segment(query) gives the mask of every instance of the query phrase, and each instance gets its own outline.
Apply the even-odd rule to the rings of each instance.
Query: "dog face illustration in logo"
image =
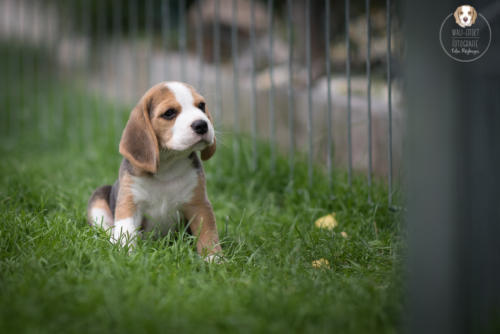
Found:
[[[455,10],[454,15],[456,22],[459,26],[463,28],[472,26],[475,22],[477,17],[477,13],[476,11],[472,6],[468,5],[464,5],[460,6]]]

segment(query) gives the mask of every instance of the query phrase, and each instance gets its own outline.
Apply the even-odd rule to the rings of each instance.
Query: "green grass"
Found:
[[[391,333],[400,331],[402,306],[400,214],[389,209],[384,183],[376,182],[369,191],[363,176],[355,176],[352,191],[347,185],[345,172],[335,172],[333,191],[328,190],[327,179],[320,169],[316,170],[315,184],[308,188],[305,162],[298,158],[294,182],[289,182],[287,157],[279,157],[274,175],[269,172],[267,145],[261,144],[259,167],[255,172],[250,169],[251,146],[246,138],[238,139],[240,150],[237,157],[233,156],[233,137],[223,134],[219,137],[216,158],[206,164],[208,193],[213,205],[226,259],[222,264],[205,264],[196,253],[193,237],[181,232],[156,240],[149,238],[142,239],[131,254],[110,243],[104,233],[89,227],[85,221],[86,203],[92,191],[99,185],[112,183],[116,179],[120,158],[117,151],[118,135],[108,130],[114,120],[112,106],[61,85],[41,86],[44,95],[24,99],[14,84],[2,94],[2,122],[0,176],[0,333],[36,332],[41,333],[77,333],[88,332],[125,333],[189,331],[210,332],[282,332]],[[333,232],[315,229],[314,220],[330,212],[335,212],[339,225]],[[330,269],[314,269],[310,262],[325,257],[330,263]],[[4,105],[16,105],[8,118]],[[85,103],[85,109],[74,108],[76,100]],[[122,127],[127,115],[124,111],[118,120]],[[347,240],[340,236],[341,230],[349,234]],[[372,203],[366,200],[371,191]],[[55,105],[60,96],[63,104]],[[27,82],[24,91],[31,91]]]

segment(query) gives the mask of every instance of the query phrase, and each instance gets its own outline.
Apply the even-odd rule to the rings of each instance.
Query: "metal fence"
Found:
[[[35,88],[41,88],[46,80],[62,80],[113,104],[116,115],[112,128],[117,140],[123,126],[120,114],[122,105],[130,107],[154,83],[163,80],[180,80],[192,84],[205,95],[212,107],[218,127],[236,135],[248,133],[251,140],[253,169],[268,167],[259,165],[259,141],[263,139],[269,142],[270,160],[268,164],[271,173],[275,171],[277,155],[288,155],[290,179],[293,179],[297,152],[306,153],[309,183],[313,184],[315,165],[323,166],[333,187],[333,169],[347,170],[347,182],[351,187],[354,170],[366,173],[366,183],[371,188],[373,175],[387,180],[388,202],[392,203],[393,185],[393,127],[391,55],[391,1],[375,2],[377,13],[385,13],[382,22],[386,30],[379,33],[378,52],[385,53],[385,58],[377,62],[377,82],[384,87],[376,99],[378,130],[374,133],[372,90],[373,86],[372,27],[372,1],[355,2],[357,29],[363,26],[363,43],[356,43],[356,48],[365,50],[364,60],[356,54],[356,76],[358,93],[353,105],[353,17],[351,2],[298,0],[276,1],[235,0],[161,1],[157,0],[97,1],[80,0],[60,1],[0,0],[0,11],[3,16],[0,26],[1,39],[9,45],[5,52],[5,75],[10,77],[6,82],[28,75],[35,81]],[[42,129],[41,133],[63,126],[71,115],[55,116],[65,110],[84,110],[89,107],[100,109],[104,107],[98,98],[92,102],[85,98],[64,100],[57,91],[50,91],[38,101],[41,108],[52,98],[60,108],[53,112],[51,129]],[[86,139],[95,135],[82,114],[77,117],[81,122],[72,124],[76,134]],[[3,105],[2,112],[8,122],[13,121],[14,105]],[[31,55],[39,49],[49,54],[48,61]],[[7,130],[15,133],[23,124],[8,123]],[[345,20],[345,28],[331,25],[339,20]],[[375,156],[378,167],[374,168],[374,140],[378,143]],[[19,103],[23,111],[25,93],[21,92]],[[320,42],[316,41],[319,31],[325,38]],[[354,108],[361,120],[353,119]],[[380,51],[380,38],[383,42],[385,50]],[[364,61],[364,74],[358,65]],[[235,140],[234,149],[236,155],[239,147]],[[337,11],[343,7],[344,18]],[[325,61],[319,67],[318,58]],[[353,124],[357,126],[357,132],[353,133]],[[401,138],[397,138],[399,148]]]

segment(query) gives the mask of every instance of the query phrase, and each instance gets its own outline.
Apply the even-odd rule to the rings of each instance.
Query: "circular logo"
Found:
[[[473,7],[468,5],[458,6],[454,13],[450,13],[442,22],[439,34],[440,42],[443,51],[451,58],[460,62],[471,62],[477,60],[487,52],[491,42],[491,28],[488,21],[481,13],[477,13]]]

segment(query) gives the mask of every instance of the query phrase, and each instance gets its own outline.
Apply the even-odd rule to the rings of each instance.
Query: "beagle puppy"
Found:
[[[113,186],[107,185],[97,188],[89,199],[87,210],[88,222],[91,226],[98,226],[111,230],[111,242],[134,246],[137,235],[141,232],[156,231],[163,235],[175,227],[180,219],[188,222],[191,233],[198,237],[197,250],[208,261],[217,260],[221,252],[214,214],[206,192],[204,170],[196,152],[201,150],[201,160],[208,160],[216,151],[216,141],[212,118],[206,107],[204,98],[189,85],[179,82],[164,82],[154,86],[145,93],[131,113],[119,145],[119,151],[123,158],[119,171],[119,177]]]
[[[455,10],[454,15],[456,22],[459,26],[463,28],[472,26],[475,22],[477,17],[477,13],[476,11],[472,6],[468,5],[464,5],[460,6]]]

